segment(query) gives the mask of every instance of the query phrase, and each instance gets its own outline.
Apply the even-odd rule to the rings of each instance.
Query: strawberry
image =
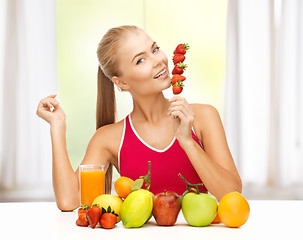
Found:
[[[76,225],[86,227],[89,225],[87,218],[85,213],[83,213],[79,215],[77,221],[76,220]]]
[[[184,86],[182,82],[178,82],[174,84],[173,87],[173,92],[175,95],[180,94],[183,90],[183,89]]]
[[[87,218],[87,206],[85,203],[85,205],[80,207],[78,210],[78,218],[76,222],[77,225],[79,226],[83,226],[87,227],[89,224]]]
[[[78,216],[79,216],[84,213],[86,216],[87,211],[87,207],[88,208],[86,204],[83,206],[81,205],[79,209],[78,210]]]
[[[177,74],[181,74],[179,75],[183,74],[184,70],[186,69],[187,65],[183,63],[179,63],[175,65],[173,71],[172,69],[172,73],[173,75]]]
[[[88,209],[87,213],[87,217],[89,224],[92,228],[95,228],[100,218],[102,213],[101,208],[96,205],[94,205]]]
[[[186,80],[186,77],[179,74],[175,74],[175,76],[174,74],[171,80],[172,85],[173,85],[177,82],[181,81],[182,82]]]
[[[174,66],[175,65],[178,63],[180,63],[184,61],[185,60],[185,56],[182,54],[175,54],[173,57]]]
[[[117,216],[115,214],[111,213],[106,213],[102,214],[102,215],[100,219],[100,224],[103,228],[108,229],[112,229],[115,225],[117,221]]]
[[[189,48],[189,45],[186,43],[182,44],[179,44],[176,48],[173,53],[176,54],[184,54],[182,55],[186,54],[186,50],[190,49]]]

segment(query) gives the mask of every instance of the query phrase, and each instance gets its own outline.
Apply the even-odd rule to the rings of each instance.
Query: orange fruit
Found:
[[[221,220],[226,226],[231,227],[238,227],[246,223],[246,222],[249,216],[250,210],[250,209],[249,205],[246,199],[238,192],[232,192],[227,194],[220,200],[218,208],[218,214]]]
[[[115,190],[116,192],[119,196],[120,197],[125,199],[130,193],[131,192],[131,188],[134,183],[134,181],[132,179],[125,177],[122,176],[117,179],[114,185]]]
[[[213,225],[215,223],[220,223],[221,222],[220,218],[218,214],[218,211],[213,221],[212,220]]]

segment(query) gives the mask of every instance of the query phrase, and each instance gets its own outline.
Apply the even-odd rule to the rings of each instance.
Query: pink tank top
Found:
[[[120,170],[120,175],[131,178],[131,179],[135,180],[142,176],[146,175],[148,172],[148,161],[151,161],[151,180],[150,191],[155,194],[165,191],[174,191],[181,196],[186,189],[186,185],[178,175],[180,173],[191,183],[202,183],[185,152],[179,144],[178,140],[175,137],[169,146],[162,150],[156,149],[144,142],[133,127],[130,116],[129,114],[124,121],[124,130],[120,146],[118,157],[118,162]],[[192,138],[202,147],[198,139],[192,129]],[[208,192],[204,185],[203,187],[199,187],[200,192]]]

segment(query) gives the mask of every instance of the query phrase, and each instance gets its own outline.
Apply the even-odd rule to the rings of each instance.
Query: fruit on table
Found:
[[[115,182],[114,186],[115,190],[119,197],[123,198],[124,199],[130,194],[132,185],[134,184],[134,181],[131,179],[127,177],[121,176]]]
[[[102,208],[102,211],[97,205],[93,205],[90,207],[81,207],[78,211],[79,218],[77,219],[76,224],[79,226],[83,226],[87,227],[90,224],[91,228],[95,228],[99,222],[102,228],[110,229],[114,227],[117,222],[117,217],[118,215],[112,210],[110,206],[106,209]]]
[[[76,221],[76,225],[84,227],[87,227],[89,224],[87,219],[86,214],[83,214],[79,215],[77,220]]]
[[[112,229],[115,225],[117,221],[117,216],[115,214],[111,213],[103,213],[101,217],[99,222],[100,222],[101,227],[105,228],[106,229]]]
[[[120,211],[123,200],[119,197],[114,195],[108,194],[103,194],[99,196],[94,199],[93,204],[95,204],[101,208],[108,209],[109,205],[113,211],[117,214],[118,214],[117,221],[118,223],[121,219],[120,218]]]
[[[119,215],[114,212],[116,211],[112,211],[111,207],[108,207],[107,210],[103,208],[102,209],[102,214],[100,219],[99,222],[101,226],[102,227],[106,229],[111,229],[115,226],[117,222],[117,216]]]
[[[225,195],[224,195],[222,199],[220,200],[218,208],[218,214],[221,220],[226,226],[231,227],[237,227],[241,226],[247,222],[250,212],[250,208],[248,203],[244,196],[238,192],[232,192]]]
[[[213,221],[211,222],[214,223],[220,223],[221,222],[220,218],[218,214],[218,211]]]
[[[85,205],[83,206],[81,206],[78,210],[78,219],[76,221],[76,225],[86,227],[89,225],[89,222],[88,222],[86,214],[87,214],[87,206]]]
[[[101,208],[96,205],[92,205],[92,207],[90,207],[87,211],[87,217],[89,224],[92,227],[90,228],[95,228],[97,224],[98,223],[102,213]]]
[[[129,228],[135,228],[140,227],[147,221],[150,216],[152,212],[153,206],[153,197],[152,193],[147,190],[143,189],[139,189],[132,192],[128,195],[121,206],[120,215],[124,227]]]
[[[205,193],[200,193],[188,192],[184,197],[182,203],[182,210],[184,217],[188,224],[199,227],[204,226],[211,224],[215,217],[216,216],[218,204],[217,203],[217,199],[213,196],[209,194]]]
[[[156,194],[153,200],[153,215],[158,225],[163,226],[171,226],[175,224],[179,213],[181,208],[181,201],[180,196],[176,193],[172,191],[163,191],[165,192]]]
[[[78,216],[80,216],[82,214],[86,214],[87,212],[88,207],[86,203],[84,206],[80,206],[80,208],[78,210]]]

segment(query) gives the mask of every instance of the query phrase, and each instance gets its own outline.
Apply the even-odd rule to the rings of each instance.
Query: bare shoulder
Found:
[[[190,104],[195,114],[195,119],[196,119],[200,121],[207,120],[205,121],[214,120],[220,118],[219,112],[218,111],[214,106],[207,104]]]
[[[117,169],[117,160],[120,143],[123,132],[124,124],[123,120],[119,121],[119,122],[107,125],[102,127],[97,130],[91,139],[88,145],[85,156],[81,164],[92,164],[95,159],[99,159],[100,163],[107,165],[110,162],[114,164]],[[102,156],[102,158],[99,157]]]
[[[121,142],[120,141],[121,137],[123,133],[124,125],[124,120],[121,120],[121,121],[111,124],[103,126],[96,130],[96,132],[93,138],[98,141],[110,143],[112,141],[116,142],[117,141]]]
[[[190,104],[194,112],[194,121],[193,125],[195,130],[200,136],[198,136],[200,140],[202,139],[202,135],[205,135],[205,133],[216,130],[221,129],[222,131],[222,124],[219,112],[218,111],[214,106],[207,104]]]
[[[95,134],[94,134],[89,143],[88,149],[104,154],[104,152],[106,152],[111,155],[113,159],[117,158],[117,156],[123,132],[124,126],[124,120],[119,121],[119,122],[103,126],[96,130]]]

